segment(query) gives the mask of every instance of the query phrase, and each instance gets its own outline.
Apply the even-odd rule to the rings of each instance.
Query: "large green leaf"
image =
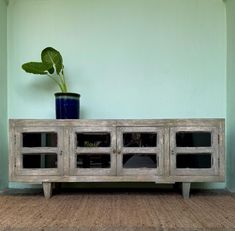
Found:
[[[29,62],[24,64],[23,63],[22,67],[26,72],[35,74],[39,74],[43,75],[47,74],[50,69],[52,68],[52,64],[47,63],[35,62]]]
[[[45,63],[52,64],[56,69],[56,73],[59,75],[63,67],[63,60],[61,55],[60,52],[51,47],[48,47],[44,49],[41,54],[41,58],[43,63]]]

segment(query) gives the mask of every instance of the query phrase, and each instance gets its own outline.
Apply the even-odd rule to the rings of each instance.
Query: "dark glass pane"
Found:
[[[57,168],[57,154],[23,154],[23,168],[28,168],[32,169],[39,168],[37,169],[50,168]]]
[[[147,133],[133,132],[131,133],[124,133],[123,136],[123,146],[126,147],[156,147],[157,145],[157,133]]]
[[[31,133],[23,133],[23,147],[56,147],[57,145],[57,133],[38,132],[33,132]]]
[[[77,156],[77,168],[109,168],[111,167],[110,158],[110,154],[80,154],[78,155]]]
[[[177,132],[176,135],[176,146],[179,147],[210,147],[211,145],[211,132]]]
[[[77,146],[80,147],[110,147],[110,142],[111,138],[110,137],[110,133],[107,133],[100,132],[96,133],[77,133]]]
[[[210,168],[212,167],[211,158],[211,153],[201,153],[199,154],[177,154],[176,159],[176,168],[197,168],[195,169],[204,168]]]
[[[123,157],[123,168],[157,168],[157,161],[156,154],[124,154]]]

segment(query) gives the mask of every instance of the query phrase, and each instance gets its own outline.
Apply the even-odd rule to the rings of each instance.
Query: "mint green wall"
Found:
[[[235,139],[235,0],[226,0],[227,14],[227,163],[228,181],[227,185],[230,190],[235,192],[235,182],[234,178],[235,174],[235,145],[234,147]]]
[[[47,46],[52,46],[60,50],[64,58],[65,69],[71,91],[79,92],[81,95],[82,118],[160,118],[205,117],[225,117],[226,107],[226,45],[225,6],[221,0],[147,0],[21,0],[10,0],[8,21],[9,37],[9,114],[9,118],[54,118],[54,100],[53,93],[58,90],[49,79],[37,78],[23,72],[20,67],[22,63],[31,60],[38,60],[42,49]]]
[[[7,6],[5,1],[4,0],[0,0],[0,84],[0,118],[0,172],[0,189],[3,188],[7,187],[7,165],[8,167],[7,160],[7,106]]]
[[[226,17],[225,6],[222,0],[76,0],[11,0],[8,9],[8,104],[9,118],[54,118],[54,100],[53,93],[58,90],[49,79],[32,76],[23,72],[20,67],[23,62],[40,59],[40,51],[47,46],[52,46],[58,49],[63,55],[66,73],[71,91],[78,92],[82,95],[81,102],[82,118],[198,118],[221,117],[225,118],[226,114]]]

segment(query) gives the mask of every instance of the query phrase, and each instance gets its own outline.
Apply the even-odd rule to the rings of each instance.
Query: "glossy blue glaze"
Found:
[[[55,93],[56,119],[79,119],[80,109],[80,96],[79,94],[71,93]]]

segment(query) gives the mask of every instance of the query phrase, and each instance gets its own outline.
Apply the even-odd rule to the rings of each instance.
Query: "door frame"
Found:
[[[137,126],[130,126],[126,127],[124,126],[120,126],[118,127],[117,128],[117,175],[119,176],[132,175],[142,176],[140,175],[163,175],[164,165],[164,155],[163,157],[164,149],[164,129],[163,127],[147,126],[141,126],[143,127]],[[123,133],[125,133],[126,132],[136,132],[145,133],[152,132],[157,133],[157,146],[155,147],[123,147]],[[124,169],[122,165],[123,159],[123,155],[128,154],[132,154],[130,153],[149,154],[156,154],[157,163],[157,167],[152,169],[142,168]]]
[[[100,127],[96,126],[90,126],[88,127],[84,126],[85,127],[81,126],[82,127],[77,127],[71,128],[70,135],[69,134],[70,146],[70,175],[73,176],[98,176],[96,175],[103,176],[111,176],[116,175],[116,128],[111,126]],[[99,133],[101,132],[110,133],[110,147],[76,147],[76,133]],[[92,168],[88,169],[82,168],[77,168],[76,165],[76,156],[80,154],[110,154],[110,168],[104,169],[106,168]]]
[[[182,176],[211,176],[218,175],[218,165],[219,159],[218,161],[219,155],[218,156],[219,136],[219,131],[217,127],[192,127],[186,127],[180,126],[182,127],[171,127],[170,130],[170,171],[171,175]],[[179,132],[211,132],[211,143],[212,141],[211,147],[176,147],[176,133]],[[180,168],[176,169],[176,161],[177,153],[185,154],[189,154],[196,155],[202,153],[211,153],[211,161],[212,167],[210,168]]]
[[[14,156],[15,158],[14,162],[15,162],[14,166],[16,174],[22,176],[32,176],[36,175],[41,176],[58,176],[63,175],[63,138],[63,129],[59,127],[16,127],[15,130],[14,134],[15,144]],[[29,169],[23,169],[23,155],[32,154],[42,154],[44,153],[49,153],[57,154],[57,168],[53,168],[33,169],[35,168]],[[48,133],[56,133],[57,135],[57,147],[23,147],[23,141],[22,134],[25,133]]]

